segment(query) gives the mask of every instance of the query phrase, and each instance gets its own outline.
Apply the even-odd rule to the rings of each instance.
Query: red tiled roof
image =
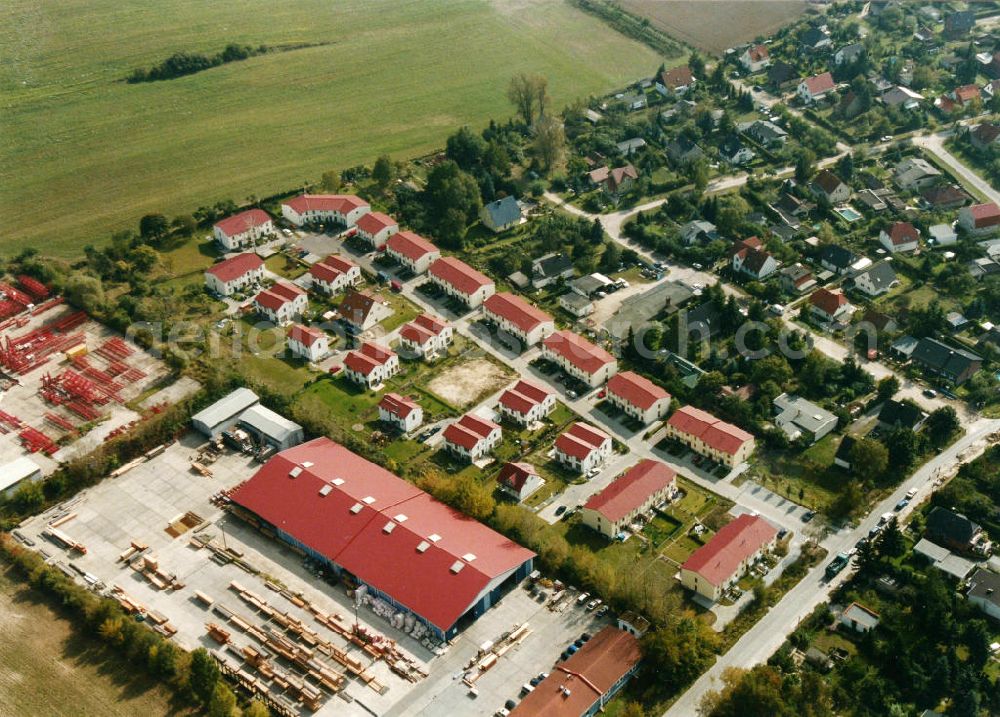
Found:
[[[691,406],[683,406],[670,417],[667,423],[682,433],[698,437],[706,444],[715,450],[734,456],[747,441],[753,440],[753,435],[731,424],[725,422],[706,412]]]
[[[838,310],[849,303],[847,297],[841,292],[834,292],[824,288],[820,288],[811,294],[809,301],[812,305],[817,307],[829,316],[835,315]]]
[[[831,72],[825,72],[808,78],[803,81],[811,94],[815,96],[834,89],[835,85]]]
[[[278,454],[234,492],[231,500],[389,596],[442,630],[448,630],[492,582],[530,560],[534,554],[480,523],[440,503],[416,487],[328,439],[319,438]],[[295,478],[289,476],[296,466],[301,470]]]
[[[634,466],[603,489],[589,498],[583,507],[596,511],[613,524],[643,505],[650,496],[666,488],[675,481],[676,472],[664,463],[650,459],[645,459]]]
[[[889,237],[892,245],[900,245],[919,241],[919,233],[912,223],[908,222],[894,222],[886,232]]]
[[[272,219],[267,213],[260,209],[249,209],[219,221],[214,226],[219,229],[228,237],[232,237],[251,229],[271,221]]]
[[[344,366],[367,377],[378,366],[385,364],[390,358],[396,355],[393,351],[371,342],[364,342],[359,349],[350,351],[345,357]]]
[[[259,305],[272,311],[276,311],[286,304],[292,301],[297,297],[306,293],[298,287],[284,282],[277,282],[271,287],[262,291],[256,296],[254,301]]]
[[[443,330],[447,328],[447,322],[439,317],[424,313],[417,316],[412,322],[429,331],[435,335],[439,335]]]
[[[432,263],[429,268],[429,273],[433,276],[455,288],[460,293],[467,296],[473,294],[482,287],[493,285],[493,280],[469,266],[464,262],[454,257],[441,257]]]
[[[681,65],[664,71],[660,76],[660,83],[665,87],[672,90],[685,86],[689,86],[694,80],[691,68],[685,65]]]
[[[416,261],[425,256],[437,252],[436,246],[419,235],[411,231],[400,231],[390,237],[387,242],[387,249],[406,257],[412,261]]]
[[[670,397],[669,393],[646,378],[632,371],[625,371],[617,374],[608,381],[607,388],[608,393],[616,395],[628,403],[644,410],[651,408],[656,402],[666,398],[669,402]]]
[[[427,314],[421,314],[412,321],[404,325],[400,331],[400,336],[405,339],[419,345],[423,345],[431,338],[440,334],[448,325],[442,320]]]
[[[241,253],[231,258],[214,265],[205,272],[211,274],[224,283],[228,283],[245,275],[250,272],[263,267],[264,262],[258,255],[251,253]]]
[[[752,555],[776,536],[777,529],[761,517],[748,514],[742,514],[722,528],[708,543],[694,552],[682,566],[682,569],[696,572],[711,584],[718,586],[730,578],[745,559]]]
[[[750,60],[753,62],[757,62],[769,58],[769,50],[766,45],[760,44],[753,47],[748,50]]]
[[[339,276],[347,273],[357,265],[341,256],[333,253],[311,266],[309,272],[311,276],[320,281],[331,283]]]
[[[558,437],[554,446],[561,452],[582,461],[594,451],[599,449],[611,437],[602,431],[582,422],[577,422]]]
[[[976,228],[981,228],[1000,224],[1000,207],[992,202],[974,205],[969,208]]]
[[[497,478],[497,482],[519,492],[524,486],[528,478],[533,475],[538,475],[537,470],[531,464],[522,462],[509,462],[504,465]]]
[[[341,315],[345,320],[357,326],[363,325],[375,307],[383,303],[384,299],[382,296],[352,289],[348,291],[338,308]]]
[[[614,626],[607,626],[595,635],[576,652],[565,661],[555,665],[549,675],[510,712],[511,717],[578,717],[588,711],[594,704],[643,659],[638,638]]]
[[[611,354],[576,334],[568,331],[557,331],[543,341],[544,346],[550,351],[562,357],[582,371],[588,374],[594,374],[604,366],[616,361]]]
[[[484,310],[489,314],[503,318],[512,323],[522,332],[527,333],[546,322],[552,322],[552,316],[512,293],[502,292],[488,297],[484,303]]]
[[[317,341],[325,337],[324,332],[318,329],[300,324],[295,324],[289,328],[288,335],[289,339],[296,341],[308,347],[313,345]]]
[[[397,226],[396,220],[389,216],[381,212],[369,212],[358,219],[356,225],[359,230],[371,235],[374,235],[386,228]]]
[[[543,402],[552,392],[524,380],[520,380],[514,387],[505,391],[498,400],[500,404],[515,412],[524,415],[535,406]]]
[[[419,404],[408,397],[404,397],[395,393],[386,393],[379,404],[379,407],[400,419],[404,419],[414,411],[420,408]]]
[[[301,214],[307,211],[331,211],[346,214],[356,209],[369,206],[366,201],[354,195],[320,195],[303,194],[281,203],[290,207],[296,212]]]
[[[981,98],[980,90],[976,85],[970,84],[957,87],[953,93],[955,98],[959,103],[964,104],[975,99]]]
[[[481,440],[486,438],[495,430],[500,428],[496,423],[481,418],[470,413],[463,416],[457,421],[449,425],[445,430],[443,436],[446,441],[470,450]]]

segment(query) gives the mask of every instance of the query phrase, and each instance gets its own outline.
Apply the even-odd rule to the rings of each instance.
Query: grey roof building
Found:
[[[532,282],[535,287],[541,288],[555,282],[561,278],[570,278],[574,276],[575,270],[571,259],[563,253],[551,253],[532,261]]]
[[[868,296],[878,296],[886,293],[899,284],[897,276],[891,265],[887,262],[881,262],[855,276],[855,287]]]
[[[273,446],[280,451],[290,448],[300,443],[305,439],[302,427],[298,424],[257,403],[239,416],[239,426],[254,435],[260,442]]]
[[[193,426],[202,433],[211,438],[215,438],[236,425],[240,417],[245,411],[259,403],[259,398],[252,390],[245,388],[238,388],[223,398],[207,407],[192,417]]]
[[[913,431],[917,431],[921,428],[928,417],[927,413],[922,411],[913,401],[898,401],[894,399],[887,399],[881,408],[878,419],[880,425],[891,428],[907,428]]]
[[[995,619],[1000,620],[1000,574],[981,568],[968,577],[969,590],[966,596],[970,603],[977,606],[987,614]]]
[[[964,349],[951,347],[938,340],[930,338],[923,338],[917,344],[911,355],[911,360],[932,374],[940,377],[956,385],[964,383],[981,368],[982,358]]]
[[[481,218],[485,226],[496,232],[502,231],[517,224],[521,218],[521,207],[514,196],[508,196],[484,205],[481,214]]]
[[[774,399],[775,423],[792,441],[804,437],[815,443],[836,428],[838,420],[835,415],[815,404],[799,396],[783,393]]]
[[[645,147],[647,143],[644,138],[636,137],[617,143],[618,154],[630,156],[639,150]]]

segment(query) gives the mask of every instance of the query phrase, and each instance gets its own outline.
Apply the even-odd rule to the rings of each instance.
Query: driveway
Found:
[[[912,137],[913,144],[936,156],[940,162],[965,183],[973,187],[991,201],[1000,204],[1000,193],[977,173],[970,168],[944,146],[944,142],[953,133],[949,131],[927,135]]]

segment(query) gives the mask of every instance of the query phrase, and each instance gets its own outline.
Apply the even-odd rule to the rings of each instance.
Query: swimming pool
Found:
[[[862,215],[853,208],[849,206],[845,206],[834,209],[834,211],[847,222],[854,222],[861,219]]]

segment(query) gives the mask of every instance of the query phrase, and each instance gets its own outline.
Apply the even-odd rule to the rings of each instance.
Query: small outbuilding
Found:
[[[252,390],[245,388],[238,388],[223,398],[207,407],[193,416],[192,421],[194,427],[209,438],[216,438],[236,425],[243,413],[259,403],[259,398]]]

